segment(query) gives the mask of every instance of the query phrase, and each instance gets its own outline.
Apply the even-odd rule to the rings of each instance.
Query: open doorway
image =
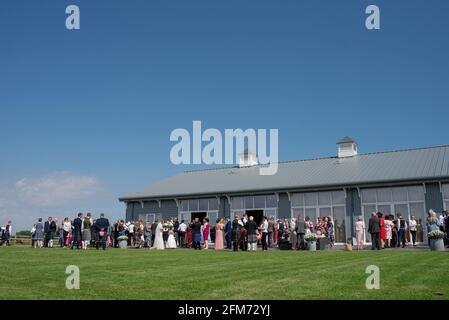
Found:
[[[264,210],[248,210],[245,212],[249,220],[250,215],[254,217],[254,220],[256,223],[258,227],[262,222],[264,214]]]
[[[204,218],[206,218],[207,214],[207,212],[192,212],[191,215],[191,219],[193,220],[197,218],[198,218],[202,225],[204,222]]]

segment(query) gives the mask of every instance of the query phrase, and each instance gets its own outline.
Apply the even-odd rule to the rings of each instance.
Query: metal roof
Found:
[[[321,188],[336,186],[354,186],[368,184],[423,180],[434,180],[449,179],[449,145],[434,147],[361,154],[345,158],[334,157],[306,160],[302,160],[279,163],[278,171],[275,175],[269,176],[259,175],[259,166],[248,167],[244,168],[233,167],[183,172],[138,191],[120,198],[121,201],[132,200],[170,198],[207,195],[212,194],[226,194],[252,192],[261,192],[271,190],[283,190]]]

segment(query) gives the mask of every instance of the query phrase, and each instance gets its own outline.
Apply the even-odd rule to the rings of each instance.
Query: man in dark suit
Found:
[[[152,223],[151,228],[151,247],[153,247],[155,239],[158,223],[158,221],[156,220]]]
[[[305,243],[304,239],[306,231],[306,225],[305,220],[301,217],[299,217],[297,221],[296,229],[297,235],[297,249],[300,250],[304,250],[305,248]]]
[[[48,220],[45,222],[44,227],[44,233],[45,235],[43,247],[53,247],[53,238],[56,231],[56,223],[53,221],[52,217],[48,217]]]
[[[226,248],[228,249],[232,249],[232,222],[229,217],[226,218],[227,221],[225,226],[225,230]]]
[[[173,219],[173,228],[175,240],[178,246],[180,246],[179,235],[178,231],[180,223],[179,222],[177,218],[175,216]]]
[[[114,229],[113,230],[114,234],[113,238],[114,242],[114,247],[117,248],[118,248],[118,243],[119,231],[120,233],[119,226],[120,222],[118,219],[117,221],[114,225]]]
[[[233,222],[232,223],[232,237],[233,247],[233,251],[238,251],[240,241],[241,233],[241,226],[239,222],[239,217],[240,216],[236,215]]]
[[[81,237],[82,223],[83,223],[82,219],[83,215],[82,213],[78,213],[78,217],[74,219],[72,226],[73,241],[72,243],[71,250],[72,248],[73,250],[76,243],[77,249],[80,249],[79,244],[81,241],[82,240]]]
[[[403,219],[401,214],[399,212],[397,215],[397,218],[395,222],[395,226],[397,227],[398,232],[398,236],[397,247],[400,247],[401,243],[403,249],[405,246],[405,242],[406,242],[405,238],[407,226],[405,219]]]
[[[247,238],[248,246],[247,250],[250,251],[256,251],[257,249],[257,234],[258,228],[257,224],[254,220],[254,216],[250,216],[249,219],[246,224],[245,227],[247,231]]]
[[[274,217],[270,217],[269,221],[268,222],[268,247],[270,248],[272,247],[274,242],[275,226],[275,222]]]
[[[101,218],[96,220],[97,227],[98,233],[97,238],[98,236],[98,241],[96,241],[96,249],[98,250],[101,243],[103,250],[106,250],[106,245],[108,234],[109,224],[109,220],[105,218],[105,214],[101,213],[100,217]]]
[[[380,250],[380,224],[379,219],[376,213],[374,211],[374,214],[373,212],[369,221],[369,226],[368,231],[371,235],[372,241],[372,250],[376,250],[374,249]]]
[[[198,218],[195,218],[194,222],[193,222],[191,227],[192,229],[192,234],[193,248],[196,250],[201,250],[201,227],[202,225]]]

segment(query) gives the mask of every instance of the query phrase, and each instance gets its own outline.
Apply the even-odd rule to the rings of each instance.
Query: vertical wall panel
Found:
[[[425,197],[426,205],[426,210],[427,212],[431,209],[438,213],[443,211],[443,201],[442,194],[440,191],[440,187],[439,183],[426,183],[426,193]]]
[[[288,197],[287,193],[279,193],[278,212],[278,219],[289,218],[291,217],[291,203]]]

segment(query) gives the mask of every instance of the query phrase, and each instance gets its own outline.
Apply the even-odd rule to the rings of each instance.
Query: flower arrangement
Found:
[[[119,241],[127,241],[128,239],[129,238],[125,235],[121,235],[123,236],[120,236],[116,239]]]
[[[444,239],[446,235],[445,234],[445,233],[439,230],[434,230],[428,233],[428,238],[431,239],[435,240],[440,239]]]
[[[313,242],[317,240],[318,237],[317,236],[315,233],[310,233],[304,236],[306,237],[304,239],[309,242]]]

